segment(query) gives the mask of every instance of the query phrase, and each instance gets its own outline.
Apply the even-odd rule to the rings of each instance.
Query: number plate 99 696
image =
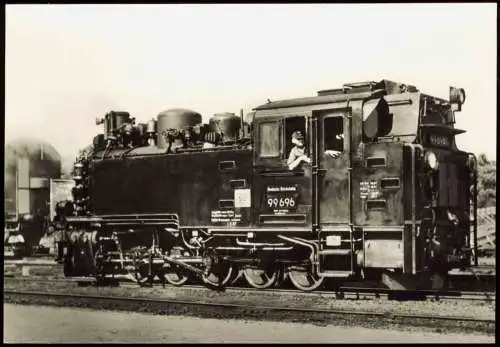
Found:
[[[432,145],[444,147],[449,147],[450,145],[450,140],[447,136],[432,134],[430,134],[428,138],[429,139],[429,143]]]
[[[291,210],[295,209],[298,203],[298,194],[271,194],[273,195],[268,194],[265,198],[265,206],[269,209],[280,209]]]

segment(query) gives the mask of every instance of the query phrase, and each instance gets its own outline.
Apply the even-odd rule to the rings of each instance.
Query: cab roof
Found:
[[[317,92],[317,96],[289,99],[270,102],[254,108],[255,111],[282,108],[323,104],[341,102],[349,100],[356,100],[363,99],[379,95],[399,94],[405,91],[410,92],[418,92],[418,89],[414,86],[383,79],[379,82],[370,81],[344,84],[342,88],[321,90]]]

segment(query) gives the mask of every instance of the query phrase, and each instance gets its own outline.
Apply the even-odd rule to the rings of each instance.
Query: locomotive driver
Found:
[[[297,130],[292,133],[292,142],[295,146],[291,150],[288,158],[287,163],[289,170],[293,170],[299,166],[300,166],[302,162],[311,163],[311,159],[305,154],[304,137],[300,131]],[[326,150],[325,154],[335,159],[340,158],[342,153],[341,151],[335,150]],[[338,135],[337,137],[338,141],[340,138]]]
[[[296,130],[292,134],[292,138],[291,142],[295,145],[291,150],[288,158],[287,163],[289,170],[293,170],[304,162],[310,164],[311,160],[305,153],[304,138],[301,131]]]

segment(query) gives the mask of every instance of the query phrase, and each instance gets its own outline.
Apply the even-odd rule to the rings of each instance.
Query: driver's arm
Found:
[[[327,155],[335,159],[339,158],[340,156],[341,158],[342,152],[335,150],[326,150],[325,153],[325,155]]]
[[[295,147],[290,151],[290,153],[287,162],[287,164],[289,168],[289,170],[294,170],[300,163],[302,159],[301,157],[296,154]]]

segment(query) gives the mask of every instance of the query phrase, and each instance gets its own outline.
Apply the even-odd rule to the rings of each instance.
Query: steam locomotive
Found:
[[[140,284],[150,283],[155,276],[173,285],[181,285],[193,277],[212,287],[232,283],[237,275],[243,276],[250,286],[261,289],[277,286],[287,278],[299,290],[310,291],[320,287],[326,279],[337,284],[354,279],[378,280],[393,289],[443,288],[449,270],[475,265],[476,259],[476,157],[457,148],[454,137],[465,131],[454,128],[455,116],[465,100],[465,90],[450,87],[450,99],[445,100],[422,93],[415,86],[383,80],[379,82],[350,83],[336,89],[318,91],[317,96],[269,102],[256,108],[245,117],[229,113],[216,114],[204,125],[200,113],[185,109],[169,109],[145,124],[136,124],[127,112],[110,112],[96,124],[104,124],[104,133],[95,136],[90,150],[80,156],[75,163],[73,201],[59,203],[56,217],[65,236],[59,248],[66,276],[89,276],[98,278],[131,273]],[[291,135],[298,130],[305,134],[305,153],[310,162],[292,170],[287,165],[287,157],[292,148]]]
[[[4,256],[13,257],[21,257],[30,254],[38,248],[39,242],[45,231],[50,213],[48,203],[50,196],[50,181],[61,176],[61,156],[50,144],[34,139],[18,139],[7,143],[5,155],[4,200]]]

